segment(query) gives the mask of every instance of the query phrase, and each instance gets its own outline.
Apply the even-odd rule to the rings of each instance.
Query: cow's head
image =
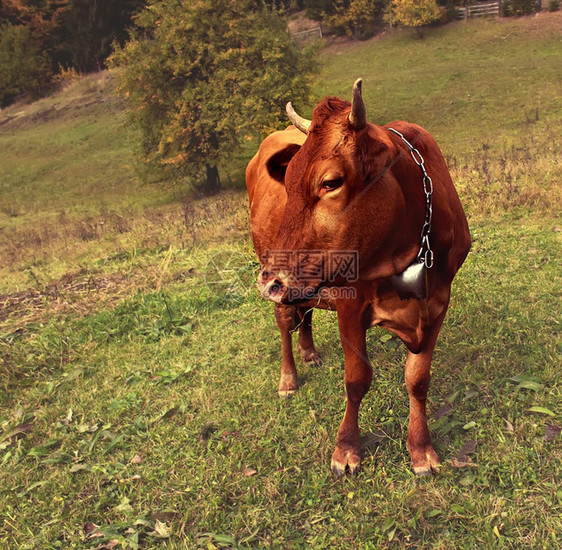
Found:
[[[351,104],[336,97],[328,97],[318,104],[310,122],[297,115],[289,102],[287,109],[290,119],[297,128],[308,135],[305,142],[288,163],[285,176],[287,202],[275,243],[275,250],[271,251],[259,276],[259,284],[262,294],[273,301],[287,303],[311,298],[321,286],[341,286],[354,277],[372,276],[364,271],[373,265],[373,257],[378,255],[378,266],[393,260],[382,256],[381,250],[397,226],[396,211],[404,201],[389,168],[396,154],[396,149],[386,131],[381,127],[367,123],[360,78],[354,83]]]

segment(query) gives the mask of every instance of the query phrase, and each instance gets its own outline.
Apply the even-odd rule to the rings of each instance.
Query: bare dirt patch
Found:
[[[8,293],[0,296],[0,323],[5,324],[4,328],[11,329],[22,329],[25,324],[39,320],[46,313],[60,315],[72,312],[81,316],[90,312],[98,305],[112,301],[125,293],[129,285],[125,276],[119,273],[104,275],[89,269],[83,269],[66,274],[41,290],[29,289],[16,293]]]
[[[39,322],[44,319],[60,318],[70,314],[80,318],[104,309],[111,309],[119,302],[138,291],[148,291],[157,289],[166,284],[183,281],[195,274],[193,269],[162,273],[156,268],[148,269],[139,268],[132,271],[108,273],[103,273],[99,270],[84,268],[67,273],[41,290],[29,288],[24,291],[0,295],[0,330],[5,334],[24,333],[28,324]]]

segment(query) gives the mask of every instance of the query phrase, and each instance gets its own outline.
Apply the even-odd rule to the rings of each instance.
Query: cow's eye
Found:
[[[337,178],[327,179],[322,182],[322,189],[326,191],[326,192],[333,191],[339,188],[343,185],[344,180],[340,177],[341,178]]]

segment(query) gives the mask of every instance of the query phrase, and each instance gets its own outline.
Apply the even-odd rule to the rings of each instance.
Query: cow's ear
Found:
[[[298,151],[302,145],[296,144],[288,144],[282,149],[278,151],[269,158],[266,163],[266,167],[269,174],[272,178],[282,184],[284,184],[286,170],[289,163],[293,157]]]

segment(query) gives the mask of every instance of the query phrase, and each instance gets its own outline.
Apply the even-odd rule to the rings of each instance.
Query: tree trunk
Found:
[[[424,37],[424,30],[423,26],[420,26],[416,27],[417,34],[419,39],[423,39]]]
[[[212,195],[218,193],[221,189],[221,184],[218,169],[218,167],[214,166],[206,165],[206,182],[202,189],[203,193],[206,195]]]

